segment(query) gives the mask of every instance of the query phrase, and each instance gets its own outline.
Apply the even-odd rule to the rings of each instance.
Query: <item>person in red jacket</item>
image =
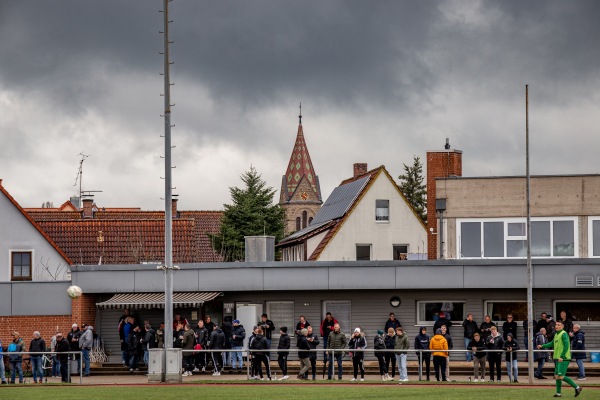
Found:
[[[326,348],[329,334],[334,331],[334,325],[339,322],[335,319],[334,319],[331,313],[327,312],[326,317],[322,322],[320,328],[320,333],[323,339],[324,344],[324,348]],[[326,364],[328,360],[327,352],[324,352],[324,364]]]

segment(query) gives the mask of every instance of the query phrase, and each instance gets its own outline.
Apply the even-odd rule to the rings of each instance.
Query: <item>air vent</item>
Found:
[[[576,287],[593,287],[594,285],[594,281],[593,276],[577,276],[576,279]]]
[[[600,276],[598,276],[597,279],[597,286],[600,287]]]

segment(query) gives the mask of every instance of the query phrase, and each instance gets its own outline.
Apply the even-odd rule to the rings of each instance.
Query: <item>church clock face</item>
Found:
[[[302,200],[307,200],[308,198],[308,194],[306,192],[302,192],[301,195]]]

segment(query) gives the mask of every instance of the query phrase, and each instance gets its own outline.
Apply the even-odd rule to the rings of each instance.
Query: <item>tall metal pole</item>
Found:
[[[164,317],[165,325],[164,339],[165,349],[173,348],[173,331],[171,326],[173,319],[173,266],[172,243],[172,182],[171,145],[171,125],[170,82],[169,33],[169,25],[168,6],[169,0],[164,0],[164,7],[163,11],[164,25],[164,113],[165,177],[165,225],[164,229],[165,235],[165,307]]]
[[[527,330],[528,342],[527,346],[528,352],[528,369],[529,383],[533,384],[534,371],[533,360],[533,320],[534,322],[532,289],[533,285],[533,272],[531,258],[531,233],[530,192],[530,180],[529,157],[529,133],[528,110],[528,85],[526,85],[526,184],[527,230],[527,273],[528,277],[527,292],[527,299],[528,319]]]

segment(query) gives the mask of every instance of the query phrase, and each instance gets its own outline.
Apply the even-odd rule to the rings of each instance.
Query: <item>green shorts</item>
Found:
[[[555,360],[555,372],[554,374],[558,376],[566,376],[567,371],[570,361],[571,360],[562,361],[564,362],[559,362]]]

